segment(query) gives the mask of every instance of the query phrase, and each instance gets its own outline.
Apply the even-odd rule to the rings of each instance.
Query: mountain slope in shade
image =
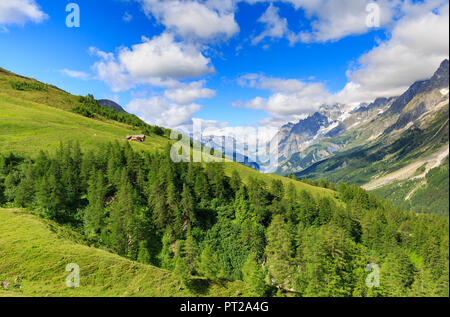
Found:
[[[344,105],[336,105],[340,110],[339,115],[329,119],[332,123],[327,126],[322,126],[318,134],[309,136],[304,139],[304,143],[300,147],[290,141],[295,137],[287,135],[279,144],[279,148],[290,148],[290,153],[280,156],[281,163],[277,171],[280,174],[289,174],[300,171],[344,148],[362,144],[367,140],[373,138],[373,133],[380,134],[396,119],[381,120],[381,116],[396,98],[379,98],[370,104],[363,104],[358,108],[347,112]],[[358,129],[370,123],[373,127],[372,130]],[[330,118],[329,113],[323,112],[328,118]],[[314,118],[314,114],[308,118],[310,119]],[[299,125],[304,124],[300,120]]]
[[[301,120],[296,124],[289,124],[281,128],[279,135],[280,160],[281,164],[276,173],[283,174],[288,174],[302,171],[315,163],[328,157],[337,151],[369,143],[383,135],[402,133],[409,128],[415,121],[419,121],[434,111],[441,98],[446,95],[448,88],[449,61],[445,60],[441,64],[439,68],[430,79],[416,82],[404,93],[399,97],[379,98],[370,104],[362,104],[357,108],[351,111],[345,111],[345,106],[339,105],[341,115],[331,119],[329,114],[322,112],[327,118],[327,124],[323,124],[324,120],[320,120],[315,124],[322,124],[321,130],[333,128],[325,133],[317,133],[313,135],[304,135],[298,143],[299,137],[293,129],[294,126],[305,126],[305,120]],[[319,113],[307,117],[306,121],[313,121]],[[421,101],[417,96],[428,96]]]

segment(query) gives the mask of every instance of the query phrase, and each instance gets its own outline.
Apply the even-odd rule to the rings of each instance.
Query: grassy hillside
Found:
[[[200,278],[194,280],[195,286],[190,290],[180,289],[178,284],[171,272],[151,266],[127,260],[117,255],[81,244],[83,238],[51,221],[45,220],[28,212],[16,209],[0,209],[0,281],[8,281],[10,286],[8,291],[0,290],[0,297],[5,296],[234,296],[245,293],[245,286],[240,282],[218,282],[214,283]],[[68,263],[77,263],[80,267],[80,288],[68,288],[64,282],[69,273],[64,270]]]
[[[125,142],[125,136],[138,132],[129,126],[113,121],[103,121],[87,118],[77,114],[51,107],[46,105],[24,100],[14,97],[7,96],[0,91],[0,153],[36,154],[40,150],[54,150],[60,143],[72,140],[80,143],[81,147],[86,149],[94,147],[99,143],[117,140]],[[152,135],[143,143],[132,143],[136,149],[151,149],[160,148],[167,144],[167,138],[160,136]]]
[[[47,104],[60,109],[69,110],[77,103],[77,96],[72,95],[56,87],[39,82],[33,79],[17,75],[4,69],[0,68],[0,92],[9,96],[19,98],[19,99],[43,104]]]
[[[76,97],[49,85],[47,91],[19,91],[11,88],[11,82],[21,81],[32,83],[39,83],[31,79],[26,79],[0,69],[0,153],[14,152],[16,154],[35,156],[40,150],[48,150],[53,153],[61,142],[74,141],[79,142],[82,149],[86,150],[96,148],[99,144],[114,141],[125,142],[125,135],[140,133],[134,127],[114,121],[100,118],[88,118],[70,111],[74,105],[79,104]],[[233,170],[237,170],[245,182],[251,177],[263,178],[268,183],[274,179],[279,179],[285,184],[294,181],[280,176],[262,174],[241,164],[230,162],[226,164],[226,172],[229,177]],[[131,143],[135,149],[151,151],[164,148],[169,140],[163,136],[153,134],[143,143]],[[293,182],[298,190],[305,189],[312,192],[315,197],[324,196],[334,196],[332,191],[297,182]]]

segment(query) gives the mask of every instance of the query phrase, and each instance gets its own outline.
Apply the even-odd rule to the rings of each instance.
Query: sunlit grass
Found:
[[[151,297],[170,296],[236,296],[237,292],[243,294],[245,288],[242,282],[229,282],[225,281],[213,282],[201,278],[194,280],[194,289],[179,289],[179,284],[170,272],[162,269],[128,260],[117,255],[98,249],[74,242],[72,239],[78,239],[78,235],[73,232],[71,238],[67,229],[61,229],[59,225],[53,222],[43,220],[37,216],[21,210],[13,209],[0,209],[0,281],[7,281],[11,283],[8,291],[0,291],[0,296],[123,296],[147,296]],[[80,288],[68,288],[65,283],[66,278],[69,273],[64,270],[68,263],[77,263],[80,268]]]

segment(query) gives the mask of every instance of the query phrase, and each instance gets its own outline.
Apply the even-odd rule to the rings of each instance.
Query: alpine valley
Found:
[[[403,208],[448,215],[449,205],[448,187],[449,145],[449,60],[444,60],[431,78],[416,82],[400,96],[380,98],[369,104],[361,104],[357,108],[339,104],[322,106],[319,111],[294,124],[290,123],[282,127],[276,137],[278,139],[280,164],[277,173],[283,175],[294,175],[298,178],[305,178],[319,180],[323,178],[336,183],[340,182],[355,183]]]

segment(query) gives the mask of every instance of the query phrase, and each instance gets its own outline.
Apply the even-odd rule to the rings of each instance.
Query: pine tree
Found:
[[[111,234],[111,247],[119,254],[125,256],[129,254],[130,248],[138,243],[131,233],[130,223],[136,211],[135,201],[136,197],[134,190],[126,177],[125,172],[122,172],[122,182],[119,189],[115,203],[111,206],[110,219],[110,223],[109,223]]]
[[[195,202],[189,188],[186,184],[183,184],[183,189],[182,193],[181,198],[180,208],[182,212],[183,222],[183,232],[186,232],[189,226],[191,226],[196,223],[195,222]]]
[[[385,261],[381,267],[380,276],[381,285],[385,295],[397,297],[406,296],[414,281],[415,269],[413,264],[412,264],[408,255],[405,251],[399,248],[395,248],[386,258]]]
[[[84,222],[85,232],[88,237],[93,238],[97,236],[100,232],[105,223],[104,215],[104,211],[106,200],[107,187],[106,180],[102,171],[92,172],[92,176],[89,182],[89,185],[87,193],[89,204],[85,211],[84,216]]]
[[[137,259],[137,261],[145,264],[149,264],[152,263],[150,254],[149,252],[146,244],[145,241],[140,241],[139,245],[139,249]]]
[[[213,251],[211,247],[208,244],[202,252],[200,257],[199,270],[201,274],[209,279],[213,280],[222,277],[222,271],[220,266],[218,257],[216,252]]]
[[[269,204],[268,193],[266,189],[266,185],[264,181],[254,178],[250,178],[248,186],[248,197],[250,205],[251,212],[256,216],[256,220],[260,223],[264,223],[267,221],[269,214]]]
[[[168,211],[168,208],[166,200],[164,187],[161,179],[157,179],[151,186],[149,198],[149,206],[153,212],[153,222],[158,230],[164,230],[166,226],[170,220],[170,215]]]
[[[175,262],[174,275],[180,284],[180,288],[189,288],[191,285],[191,278],[188,265],[186,261],[181,255],[177,255],[175,259]]]
[[[252,297],[260,297],[264,296],[266,292],[265,275],[263,270],[260,264],[256,261],[255,256],[251,254],[248,256],[247,260],[244,265],[242,271],[244,281],[248,290],[248,295]]]
[[[233,192],[234,193],[235,193],[240,189],[242,181],[241,182],[241,178],[239,174],[236,170],[233,170],[232,175],[230,181],[230,186]]]
[[[20,182],[17,188],[15,195],[15,204],[20,207],[26,207],[31,205],[33,201],[35,192],[34,183],[35,179],[34,178],[34,171],[30,163],[25,169],[24,178]]]
[[[284,221],[282,215],[275,215],[267,231],[267,244],[265,252],[267,259],[267,268],[273,284],[279,288],[288,289],[293,281],[292,282],[293,242],[293,236],[288,226]]]
[[[248,201],[248,197],[247,190],[244,184],[241,184],[240,188],[239,189],[236,194],[234,206],[235,212],[235,217],[238,222],[239,223],[243,223],[248,219],[252,221],[256,221],[256,216],[255,214],[251,214],[250,209],[250,207]]]
[[[187,262],[189,269],[189,271],[192,275],[192,273],[196,272],[198,252],[198,249],[197,244],[191,232],[191,229],[189,228],[186,236],[186,240],[184,248],[186,262]]]
[[[169,229],[167,229],[163,236],[162,241],[162,248],[159,257],[162,269],[163,268],[169,270],[173,270],[174,266],[173,249],[172,251],[171,245],[174,239],[169,231]]]
[[[4,181],[4,194],[6,202],[9,202],[14,201],[16,195],[17,187],[20,182],[20,177],[18,172],[13,170],[6,177]]]
[[[202,169],[196,176],[194,188],[194,192],[196,193],[198,203],[199,202],[203,201],[207,201],[211,198],[210,190],[207,177]]]
[[[307,191],[303,190],[302,189],[299,193],[299,210],[298,221],[302,222],[307,225],[311,225],[315,223],[318,216],[318,208],[316,204],[315,200]]]

